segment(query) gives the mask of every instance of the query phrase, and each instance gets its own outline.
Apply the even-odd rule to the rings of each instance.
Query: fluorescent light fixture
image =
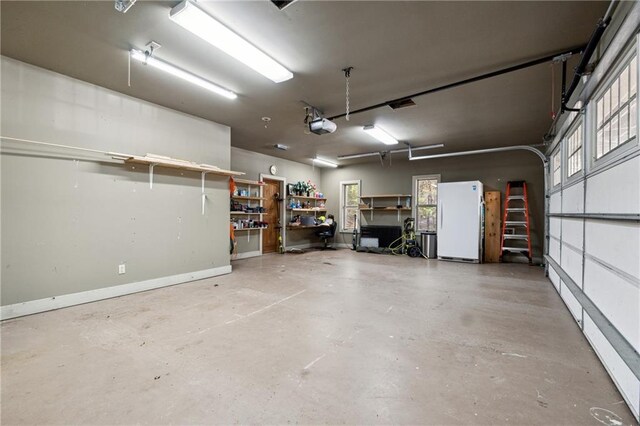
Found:
[[[344,160],[362,158],[369,157],[380,156],[380,151],[371,152],[356,154],[337,156],[338,160]],[[440,143],[439,144],[435,144],[416,147],[411,147],[413,152],[444,147],[444,144]],[[409,148],[399,149],[389,150],[388,153],[393,154],[409,152]]]
[[[381,153],[378,151],[374,152],[371,152],[359,154],[344,155],[336,157],[340,160],[344,160],[361,158],[377,156],[380,156]],[[441,143],[439,144],[435,144],[416,147],[411,147],[413,152],[422,150],[426,150],[430,149],[441,148],[445,145]],[[401,153],[405,152],[409,152],[409,148],[405,148],[401,149],[390,150],[386,152],[393,154]]]
[[[362,128],[367,133],[372,137],[387,145],[393,145],[398,144],[398,140],[393,137],[380,128],[373,125],[369,125]]]
[[[313,159],[313,162],[318,165],[334,168],[338,168],[338,164],[337,164],[317,157]]]
[[[268,78],[277,83],[291,79],[294,75],[281,65],[244,39],[202,10],[195,3],[185,0],[170,10],[170,19],[184,28]]]
[[[135,49],[131,49],[130,54],[131,58],[138,61],[173,75],[184,80],[201,87],[229,99],[236,99],[237,95],[233,92],[223,88],[202,78],[181,69],[168,63],[148,55],[144,52]]]

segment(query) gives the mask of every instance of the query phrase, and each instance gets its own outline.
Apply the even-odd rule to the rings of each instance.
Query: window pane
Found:
[[[636,107],[637,99],[634,99],[630,104],[629,120],[630,124],[629,125],[629,137],[631,138],[637,135],[637,111]]]
[[[610,149],[610,123],[607,123],[604,127],[603,149],[603,154],[606,154]]]
[[[604,97],[604,110],[603,117],[605,121],[610,115],[610,95],[611,91],[610,89],[605,92]]]
[[[597,128],[601,127],[603,120],[603,105],[604,101],[602,97],[597,101]]]
[[[612,118],[611,123],[611,135],[610,140],[611,148],[609,149],[615,149],[618,145],[618,116],[617,114]]]
[[[575,156],[576,158],[575,172],[582,170],[582,148],[580,148],[577,152]]]
[[[619,131],[619,143],[621,144],[625,142],[629,137],[629,122],[628,124],[629,116],[629,107],[625,106],[620,112]]]
[[[345,208],[344,220],[345,222],[343,229],[353,229],[355,225],[356,221],[356,216],[358,212],[358,208],[347,207],[349,208]]]
[[[597,134],[596,143],[596,158],[600,158],[603,154],[603,131],[604,130],[600,129]]]
[[[619,103],[619,81],[615,80],[612,85],[611,88],[611,109],[612,115],[616,111],[617,111]]]
[[[436,204],[437,202],[437,180],[433,179],[419,179],[417,182],[417,205]]]
[[[634,57],[631,62],[629,67],[630,71],[630,91],[629,89],[630,94],[629,97],[631,98],[633,94],[637,93],[636,92],[637,84],[637,56],[634,56]]]
[[[357,206],[359,203],[358,184],[349,184],[345,186],[345,206]]]
[[[629,96],[629,66],[627,66],[621,74],[620,79],[620,103],[623,104],[628,100]]]
[[[437,216],[436,211],[436,207],[418,207],[418,231],[426,231],[435,232],[437,224],[436,220]]]

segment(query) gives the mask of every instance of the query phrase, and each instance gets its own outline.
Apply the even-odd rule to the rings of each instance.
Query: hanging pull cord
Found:
[[[554,120],[556,115],[555,108],[555,78],[554,67],[554,63],[553,61],[550,65],[551,73],[551,119]]]
[[[350,73],[353,68],[354,67],[348,67],[341,70],[344,72],[345,76],[345,93],[346,103],[345,105],[346,113],[345,117],[348,122],[349,120],[350,110],[349,95],[350,97],[349,87],[349,83]]]

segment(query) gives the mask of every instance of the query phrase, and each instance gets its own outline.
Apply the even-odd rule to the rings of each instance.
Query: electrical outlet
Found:
[[[126,265],[124,264],[120,264],[118,267],[118,274],[125,274],[126,272]]]

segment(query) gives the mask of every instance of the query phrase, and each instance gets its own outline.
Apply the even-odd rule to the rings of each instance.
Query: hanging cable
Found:
[[[554,66],[554,62],[551,62],[550,66],[551,72],[551,119],[555,121],[555,114],[556,116],[555,107],[555,79]]]
[[[348,122],[350,118],[350,107],[349,98],[350,94],[349,89],[349,85],[350,73],[353,68],[354,67],[348,67],[341,70],[344,72],[345,76],[345,97],[346,101],[345,106],[345,113],[346,111],[345,117]]]

